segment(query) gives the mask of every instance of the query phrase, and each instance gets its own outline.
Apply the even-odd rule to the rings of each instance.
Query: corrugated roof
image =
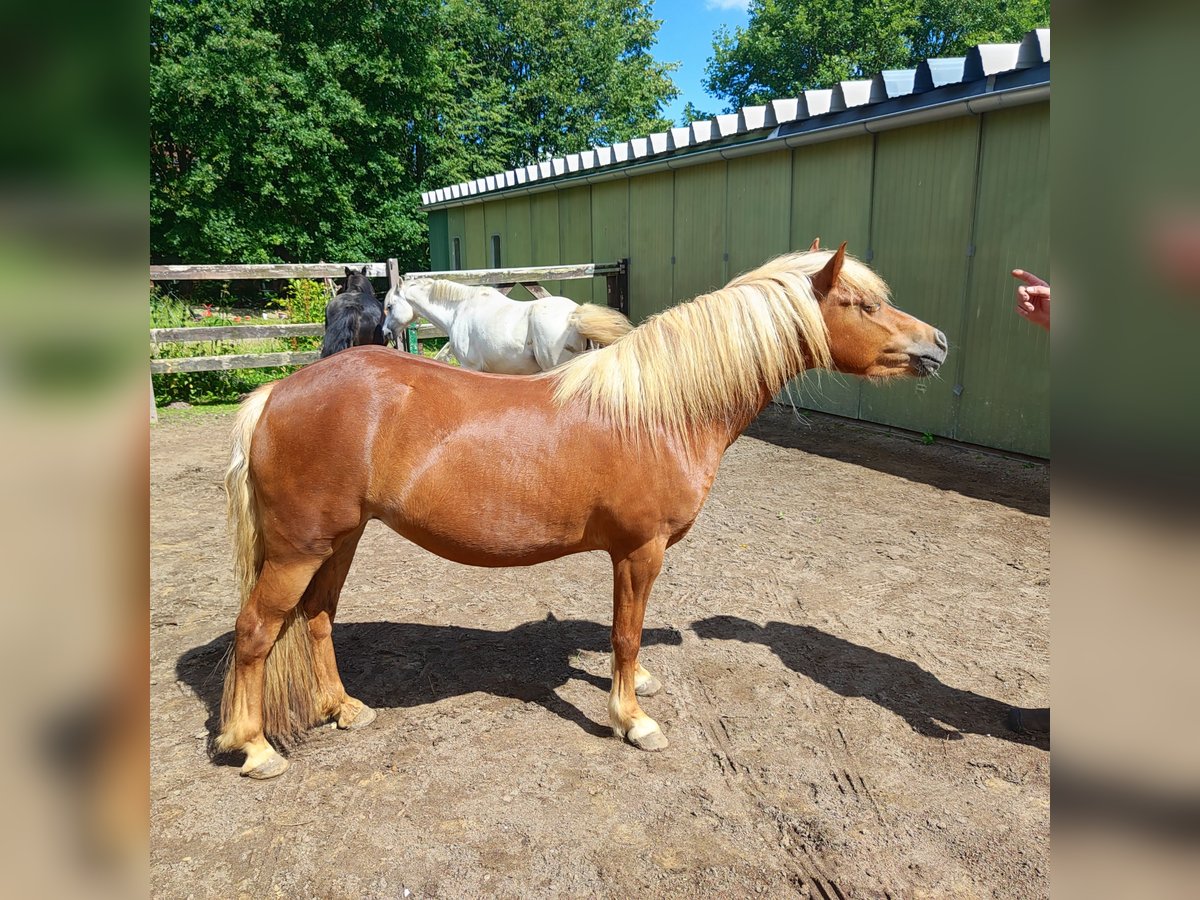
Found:
[[[735,113],[723,114],[611,146],[603,146],[423,193],[422,206],[432,206],[538,182],[570,177],[588,171],[621,166],[638,161],[752,137],[794,123],[826,116],[842,121],[849,110],[867,119],[877,104],[1046,64],[1050,61],[1050,29],[1038,29],[1030,32],[1018,43],[977,45],[963,57],[930,59],[909,70],[886,70],[868,79],[844,81],[829,89],[807,90],[800,97],[772,100],[768,104],[744,107]]]

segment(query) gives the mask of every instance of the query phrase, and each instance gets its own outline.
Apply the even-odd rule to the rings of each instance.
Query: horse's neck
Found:
[[[410,295],[406,298],[411,306],[419,313],[443,331],[448,332],[460,305],[459,301],[437,301],[432,298],[432,287],[431,290],[414,292],[415,296]]]

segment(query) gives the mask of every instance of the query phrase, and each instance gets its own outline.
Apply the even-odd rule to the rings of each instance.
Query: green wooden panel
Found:
[[[677,170],[675,176],[673,296],[678,302],[721,287],[728,281],[726,258],[726,212],[727,164],[723,161]]]
[[[448,268],[448,260],[449,256],[447,210],[435,210],[428,213],[428,225],[430,256],[430,269],[437,270]]]
[[[952,352],[959,351],[958,383],[962,384],[956,438],[992,447],[1048,457],[1050,453],[1049,334],[1015,314],[1013,268],[1022,268],[1048,278],[1050,258],[1050,185],[1049,181],[1050,117],[1049,103],[989,113],[983,117],[979,187],[975,226],[975,255],[972,259],[967,296],[967,322],[957,341],[951,336]]]
[[[491,268],[495,267],[492,250],[492,236],[497,234],[500,238],[501,251],[500,256],[500,266],[510,265],[507,234],[507,204],[502,198],[484,203],[485,227],[485,251],[486,267]]]
[[[562,264],[571,264],[592,262],[592,219],[590,186],[582,186],[558,191],[559,207],[560,255]],[[555,282],[546,286],[554,293],[569,297],[577,302],[592,302],[592,278]]]
[[[504,251],[507,265],[518,266],[533,266],[532,241],[530,226],[530,198],[525,196],[507,199],[507,243]],[[532,299],[525,289],[518,285],[510,291],[509,297],[523,300]]]
[[[517,266],[532,266],[532,244],[530,226],[530,197],[524,196],[506,200],[507,212],[507,240],[505,250],[506,265]]]
[[[557,192],[550,191],[530,195],[531,239],[532,265],[555,265],[560,263],[559,212],[559,206]]]
[[[461,207],[447,208],[447,228],[448,232],[447,249],[447,269],[455,268],[452,249],[454,238],[458,237],[460,244],[460,253],[465,254],[465,209]],[[459,260],[465,262],[465,255]]]
[[[464,207],[465,218],[463,248],[462,248],[464,268],[471,269],[486,268],[488,264],[486,251],[487,237],[484,205],[480,203]]]
[[[790,185],[792,173],[792,153],[786,150],[739,158],[728,162],[728,278],[754,268],[789,249],[790,229]]]
[[[673,304],[672,275],[674,173],[666,172],[637,177],[631,180],[629,187],[630,316],[635,323]]]
[[[592,261],[598,263],[614,262],[629,255],[629,198],[630,182],[623,179],[598,183],[592,186]],[[604,305],[607,301],[607,286],[605,278],[595,278],[593,282],[593,303]]]
[[[821,237],[822,247],[835,248],[843,241],[848,242],[848,252],[862,258],[869,253],[874,137],[863,136],[851,139],[802,147],[793,151],[792,166],[790,249],[803,250],[808,248],[814,238]],[[800,406],[849,417],[858,417],[862,383],[858,377],[823,371],[812,373],[792,384],[793,395]]]
[[[953,347],[961,348],[964,325],[964,299],[975,192],[975,180],[980,121],[977,117],[965,117],[879,134],[876,139],[872,232],[873,265],[891,286],[896,305],[944,331]],[[960,361],[952,355],[940,379],[899,379],[883,386],[863,383],[859,417],[863,419],[953,438],[957,407],[953,376]]]

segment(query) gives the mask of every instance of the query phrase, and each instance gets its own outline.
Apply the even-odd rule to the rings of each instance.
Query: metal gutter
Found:
[[[829,113],[777,127],[765,136],[745,141],[568,177],[534,182],[504,190],[488,191],[429,204],[421,208],[429,211],[469,205],[494,199],[514,197],[678,169],[723,159],[728,160],[761,153],[876,133],[967,115],[978,115],[999,109],[1049,101],[1051,93],[1049,63],[1038,66],[992,76],[972,82],[951,84],[926,92]]]

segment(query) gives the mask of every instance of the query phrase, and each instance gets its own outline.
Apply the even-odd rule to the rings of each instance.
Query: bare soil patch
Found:
[[[1049,757],[1047,745],[1005,731],[1006,706],[1049,703],[1049,473],[1044,466],[892,434],[824,417],[801,423],[789,412],[769,410],[728,452],[709,501],[691,534],[671,551],[652,595],[642,660],[667,689],[642,703],[672,742],[662,754],[641,753],[610,736],[607,711],[611,570],[606,556],[589,553],[526,569],[474,570],[433,557],[374,522],[363,538],[340,605],[334,645],[349,692],[380,710],[372,727],[352,734],[321,729],[291,755],[291,769],[279,780],[253,783],[207,754],[236,605],[220,486],[231,414],[166,419],[152,429],[152,884],[156,897],[440,897],[797,895],[819,898],[953,896],[1023,898],[1048,896]]]

